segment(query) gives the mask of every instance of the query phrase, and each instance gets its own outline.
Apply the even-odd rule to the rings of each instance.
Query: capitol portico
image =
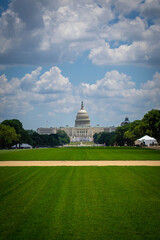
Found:
[[[38,128],[37,131],[40,134],[56,134],[58,130],[64,130],[69,137],[71,142],[88,141],[93,141],[93,136],[95,133],[104,132],[114,132],[116,128],[114,126],[112,127],[101,127],[98,125],[95,127],[91,127],[90,125],[90,121],[89,116],[87,112],[84,108],[83,101],[81,104],[81,109],[78,111],[75,122],[75,127],[64,127],[56,128],[58,127],[44,128]]]

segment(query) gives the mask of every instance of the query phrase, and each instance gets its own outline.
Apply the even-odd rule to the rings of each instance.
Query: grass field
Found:
[[[45,240],[75,240],[79,239],[84,240],[156,240],[160,239],[159,231],[160,215],[160,167],[5,167],[0,169],[0,239],[7,240]]]
[[[158,150],[148,149],[144,148],[126,147],[72,147],[68,148],[56,148],[40,149],[18,150],[0,150],[0,160],[54,160],[160,160],[160,151]]]

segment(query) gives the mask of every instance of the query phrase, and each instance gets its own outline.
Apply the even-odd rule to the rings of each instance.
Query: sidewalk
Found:
[[[160,161],[151,161],[145,160],[147,161],[0,161],[0,166],[4,166],[2,167],[9,166],[160,166]]]

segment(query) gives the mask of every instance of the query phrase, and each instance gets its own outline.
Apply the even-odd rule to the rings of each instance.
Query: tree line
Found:
[[[115,132],[108,133],[108,132],[95,133],[93,137],[94,138],[94,142],[100,144],[104,144],[107,146],[111,146],[115,145],[122,146],[126,145],[128,146],[132,146],[134,145],[134,141],[141,137],[145,135],[148,135],[155,138],[160,145],[160,110],[154,109],[146,113],[142,119],[143,120],[134,120],[136,121],[130,123],[123,126],[117,127]]]
[[[95,143],[101,144],[105,144],[107,146],[113,145],[124,146],[124,145],[133,146],[135,140],[145,135],[149,135],[155,138],[160,145],[160,110],[153,109],[144,115],[143,120],[137,120],[121,127],[117,127],[115,132],[108,133],[108,132],[95,133],[93,137]],[[30,130],[25,130],[21,122],[15,118],[11,120],[4,120],[0,125],[0,148],[11,148],[13,145],[25,143],[29,144],[34,147],[53,147],[69,143],[70,141],[69,137],[65,132],[61,130],[57,131],[57,134],[43,135],[38,134],[36,131]]]
[[[0,148],[10,148],[14,145],[18,145],[24,143],[26,143],[34,147],[53,147],[69,143],[71,141],[70,140],[67,134],[62,130],[57,131],[57,134],[43,135],[38,134],[36,131],[32,130],[26,130],[24,129],[22,124],[19,120],[15,119],[11,119],[13,120],[4,120],[0,125]]]

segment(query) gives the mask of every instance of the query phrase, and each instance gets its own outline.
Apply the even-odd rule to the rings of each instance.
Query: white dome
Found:
[[[84,109],[83,102],[81,104],[81,109],[78,111],[75,122],[75,127],[90,127],[90,121],[87,111]]]

